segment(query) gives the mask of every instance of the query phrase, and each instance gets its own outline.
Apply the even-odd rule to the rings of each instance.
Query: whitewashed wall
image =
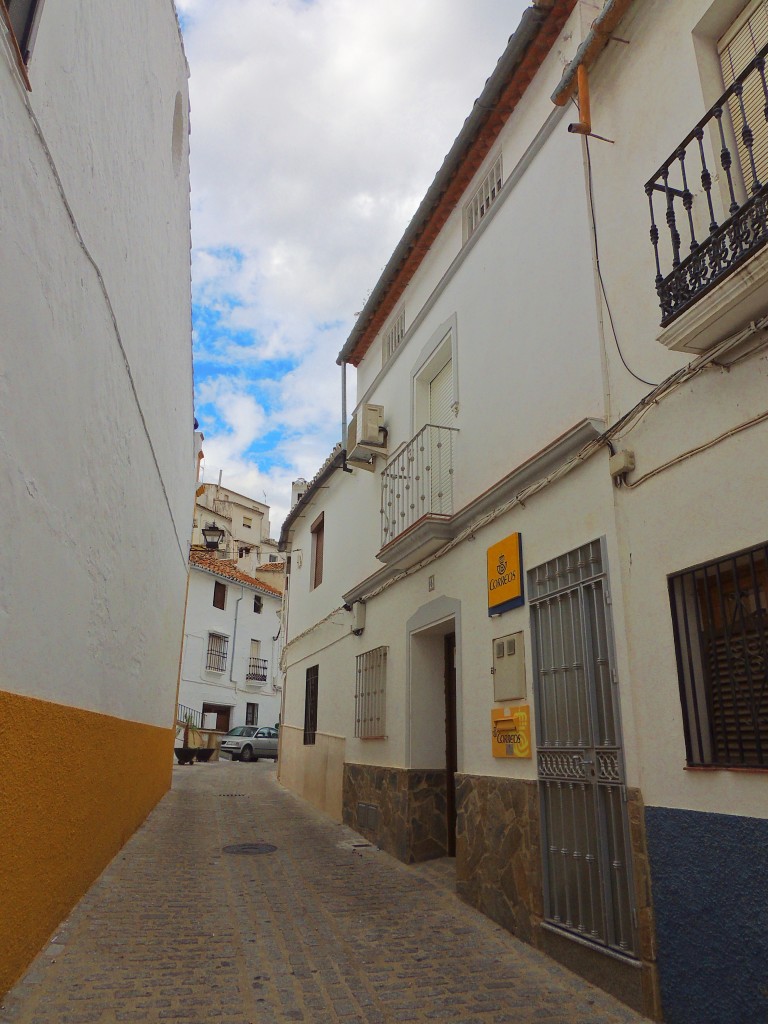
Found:
[[[29,70],[33,92],[26,93],[3,35],[0,65],[0,135],[3,139],[0,194],[0,293],[4,337],[0,399],[2,427],[0,517],[13,535],[0,554],[0,644],[4,653],[3,686],[12,691],[166,727],[172,724],[186,581],[186,546],[190,531],[194,488],[190,319],[187,69],[172,5],[164,0],[128,7],[53,0],[45,5]]]
[[[668,590],[668,575],[766,541],[764,464],[768,434],[761,424],[669,468],[636,489],[615,492],[622,580],[626,596],[628,641],[640,781],[647,804],[766,818],[768,814],[759,774],[685,771],[685,745]],[[635,373],[656,384],[695,356],[670,350],[658,341],[660,313],[654,286],[656,270],[648,234],[650,222],[643,185],[696,124],[724,89],[716,57],[716,40],[745,5],[737,0],[689,0],[671,5],[657,1],[633,6],[620,31],[630,44],[607,50],[591,77],[593,129],[615,140],[613,146],[591,141],[595,210],[605,284],[622,353]],[[710,442],[713,438],[766,411],[768,357],[764,350],[728,370],[713,366],[654,407],[619,443],[635,452],[636,470],[630,481]],[[650,388],[633,378],[623,365],[607,322],[604,346],[609,370],[612,420],[623,414]],[[656,208],[662,239],[666,233],[661,202]],[[717,207],[723,182],[716,177],[713,197]],[[719,166],[718,156],[708,158],[714,172]],[[698,168],[692,157],[693,181]]]

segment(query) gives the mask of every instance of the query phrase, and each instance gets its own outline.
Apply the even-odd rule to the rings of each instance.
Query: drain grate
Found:
[[[229,845],[223,848],[224,853],[240,855],[251,855],[271,853],[276,851],[277,847],[272,844],[264,842],[258,842],[254,843],[245,843]]]

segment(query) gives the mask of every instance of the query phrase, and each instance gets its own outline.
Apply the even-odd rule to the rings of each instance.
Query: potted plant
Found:
[[[198,748],[191,746],[189,741],[190,731],[193,727],[193,719],[191,714],[187,713],[184,719],[184,729],[182,747],[174,747],[177,760],[180,765],[190,765],[194,763],[195,757],[198,752]]]

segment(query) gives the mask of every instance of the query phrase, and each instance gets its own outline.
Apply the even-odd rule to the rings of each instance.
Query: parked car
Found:
[[[261,757],[277,760],[278,750],[278,731],[271,727],[239,726],[229,731],[221,743],[221,752],[230,755],[233,760],[241,760],[246,762],[257,760]]]

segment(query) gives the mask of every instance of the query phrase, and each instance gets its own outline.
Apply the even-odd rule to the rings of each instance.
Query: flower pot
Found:
[[[175,753],[178,763],[181,765],[193,764],[197,750],[196,748],[184,747],[175,748]]]

